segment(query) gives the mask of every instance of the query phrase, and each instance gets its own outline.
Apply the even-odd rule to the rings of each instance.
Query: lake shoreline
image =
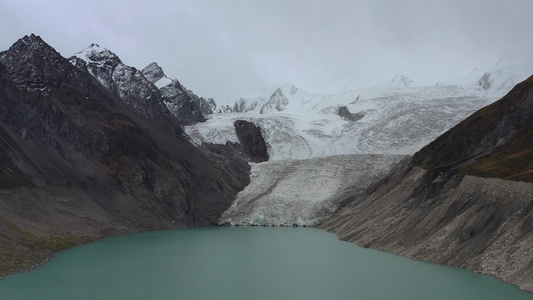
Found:
[[[522,291],[491,276],[483,276],[457,268],[425,263],[389,253],[360,247],[353,243],[346,243],[330,232],[316,228],[291,227],[219,227],[182,227],[186,230],[163,230],[116,236],[66,251],[55,257],[44,267],[0,281],[0,289],[7,298],[18,299],[88,299],[123,296],[133,299],[171,299],[178,297],[189,299],[212,299],[216,295],[221,299],[247,299],[251,297],[258,300],[287,298],[294,299],[323,299],[328,295],[338,299],[353,299],[355,294],[367,299],[386,299],[392,296],[400,300],[429,298],[435,300],[463,299],[466,294],[471,299],[499,300],[508,298],[526,300],[533,299],[531,294]],[[387,288],[377,288],[385,283]]]
[[[340,241],[356,245],[357,247],[366,248],[386,253],[389,253],[398,256],[422,262],[445,266],[456,267],[471,272],[482,275],[485,275],[493,277],[504,283],[510,284],[519,290],[532,294],[533,292],[522,288],[516,284],[505,280],[497,276],[490,274],[458,266],[443,264],[429,260],[424,260],[411,257],[385,250],[369,247],[364,247],[354,242],[342,239],[334,232],[317,226],[299,226],[295,224],[293,225],[278,225],[260,226],[256,225],[246,226],[241,225],[233,226],[226,224],[216,226],[188,227],[165,228],[153,230],[144,230],[132,231],[100,236],[71,247],[57,251],[51,252],[39,260],[32,260],[33,264],[27,268],[15,270],[0,277],[0,281],[2,281],[8,276],[32,271],[48,263],[54,259],[54,255],[62,251],[100,241],[105,239],[125,236],[125,235],[145,233],[170,230],[187,229],[192,229],[196,228],[201,229],[205,228],[228,227],[255,227],[262,228],[266,227],[287,228],[296,227],[317,229],[323,231],[333,234]]]

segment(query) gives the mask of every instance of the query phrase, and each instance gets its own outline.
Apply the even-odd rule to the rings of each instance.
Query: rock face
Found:
[[[115,93],[129,106],[146,117],[155,120],[162,118],[176,120],[182,125],[188,125],[198,122],[205,122],[205,114],[212,113],[206,99],[197,96],[192,92],[184,88],[178,80],[168,78],[156,63],[152,63],[141,71],[133,67],[123,64],[119,57],[111,51],[96,44],[91,44],[89,47],[75,54],[69,59],[72,64],[83,70],[87,70],[105,86]]]
[[[45,260],[52,252],[100,238],[123,233],[169,228],[215,224],[221,213],[227,209],[236,195],[249,181],[249,167],[246,161],[235,156],[237,149],[223,146],[196,148],[191,144],[179,125],[162,101],[160,92],[139,71],[121,64],[117,58],[108,52],[92,49],[106,58],[83,64],[78,58],[72,58],[76,67],[36,35],[21,38],[8,50],[0,54],[0,276],[29,268]]]
[[[519,84],[500,100],[480,110],[447,132],[415,154],[414,162],[427,168],[434,168],[448,165],[455,166],[469,174],[486,177],[495,177],[522,181],[533,182],[533,176],[530,171],[533,167],[531,163],[533,156],[531,148],[533,144],[533,92],[533,78],[530,78]]]
[[[152,63],[142,70],[142,72],[148,80],[157,86],[160,90],[165,104],[182,125],[189,125],[199,122],[203,122],[206,120],[205,115],[212,114],[213,111],[208,101],[196,95],[191,91],[186,89],[178,80],[168,78],[163,71],[161,67],[155,63]]]
[[[176,122],[175,118],[171,115],[164,102],[161,92],[150,82],[145,77],[140,71],[133,67],[125,65],[116,54],[96,44],[91,44],[89,47],[77,53],[69,59],[71,63],[83,71],[87,70],[91,74],[102,84],[112,92],[119,96],[129,107],[146,118],[155,121],[172,122]]]
[[[415,154],[411,161],[405,163],[365,192],[353,195],[345,200],[346,205],[320,226],[337,234],[343,239],[365,246],[392,252],[412,258],[463,267],[471,270],[496,276],[529,291],[533,291],[533,257],[531,247],[533,240],[533,186],[531,150],[533,145],[533,114],[531,109],[533,96],[533,79],[531,78],[513,88],[503,99],[480,110],[447,132]]]
[[[351,113],[348,108],[347,106],[340,106],[338,110],[338,115],[343,118],[350,121],[355,122],[363,118],[364,116],[363,114],[355,113]]]
[[[269,160],[269,156],[267,146],[264,139],[260,128],[256,126],[252,123],[244,120],[238,120],[234,122],[235,131],[244,152],[249,156],[250,160],[256,163],[267,161]]]

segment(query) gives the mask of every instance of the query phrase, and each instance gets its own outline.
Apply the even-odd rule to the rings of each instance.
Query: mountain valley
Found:
[[[533,167],[532,163],[533,87],[532,66],[480,68],[461,79],[421,87],[401,73],[393,77],[388,85],[364,87],[347,85],[337,94],[310,93],[288,83],[269,95],[220,104],[198,96],[175,79],[168,78],[156,62],[141,70],[124,64],[117,55],[95,43],[66,59],[34,34],[24,37],[0,55],[0,276],[26,270],[46,261],[53,252],[114,235],[152,230],[201,226],[315,226],[337,234],[343,240],[416,259],[457,266],[495,276],[533,293],[532,219],[533,209]]]

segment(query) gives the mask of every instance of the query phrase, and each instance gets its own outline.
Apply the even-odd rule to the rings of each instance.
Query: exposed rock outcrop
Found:
[[[252,123],[244,120],[238,120],[234,122],[235,131],[243,150],[248,156],[250,160],[257,163],[265,161],[268,161],[269,158],[268,149],[264,139],[260,128],[256,126]]]
[[[205,116],[213,113],[211,105],[207,100],[194,94],[192,91],[188,90],[176,79],[171,79],[166,76],[161,67],[154,62],[150,64],[142,70],[142,72],[148,80],[157,86],[160,90],[162,94],[164,102],[168,108],[176,118],[181,125],[189,125],[199,122],[203,122],[206,120]],[[212,103],[215,100],[210,99]]]
[[[348,108],[347,106],[340,106],[338,110],[338,115],[343,118],[350,121],[355,122],[363,118],[364,116],[363,114],[357,113],[351,113]]]

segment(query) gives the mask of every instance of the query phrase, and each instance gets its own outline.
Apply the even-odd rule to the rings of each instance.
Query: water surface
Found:
[[[477,274],[456,268],[415,261],[386,253],[358,247],[353,244],[339,241],[336,236],[321,230],[306,228],[240,228],[208,228],[165,231],[136,234],[107,239],[61,252],[55,255],[51,262],[33,271],[9,276],[0,282],[0,299],[155,299],[360,299],[364,300],[469,299],[533,299],[533,295],[521,291],[492,277]]]

